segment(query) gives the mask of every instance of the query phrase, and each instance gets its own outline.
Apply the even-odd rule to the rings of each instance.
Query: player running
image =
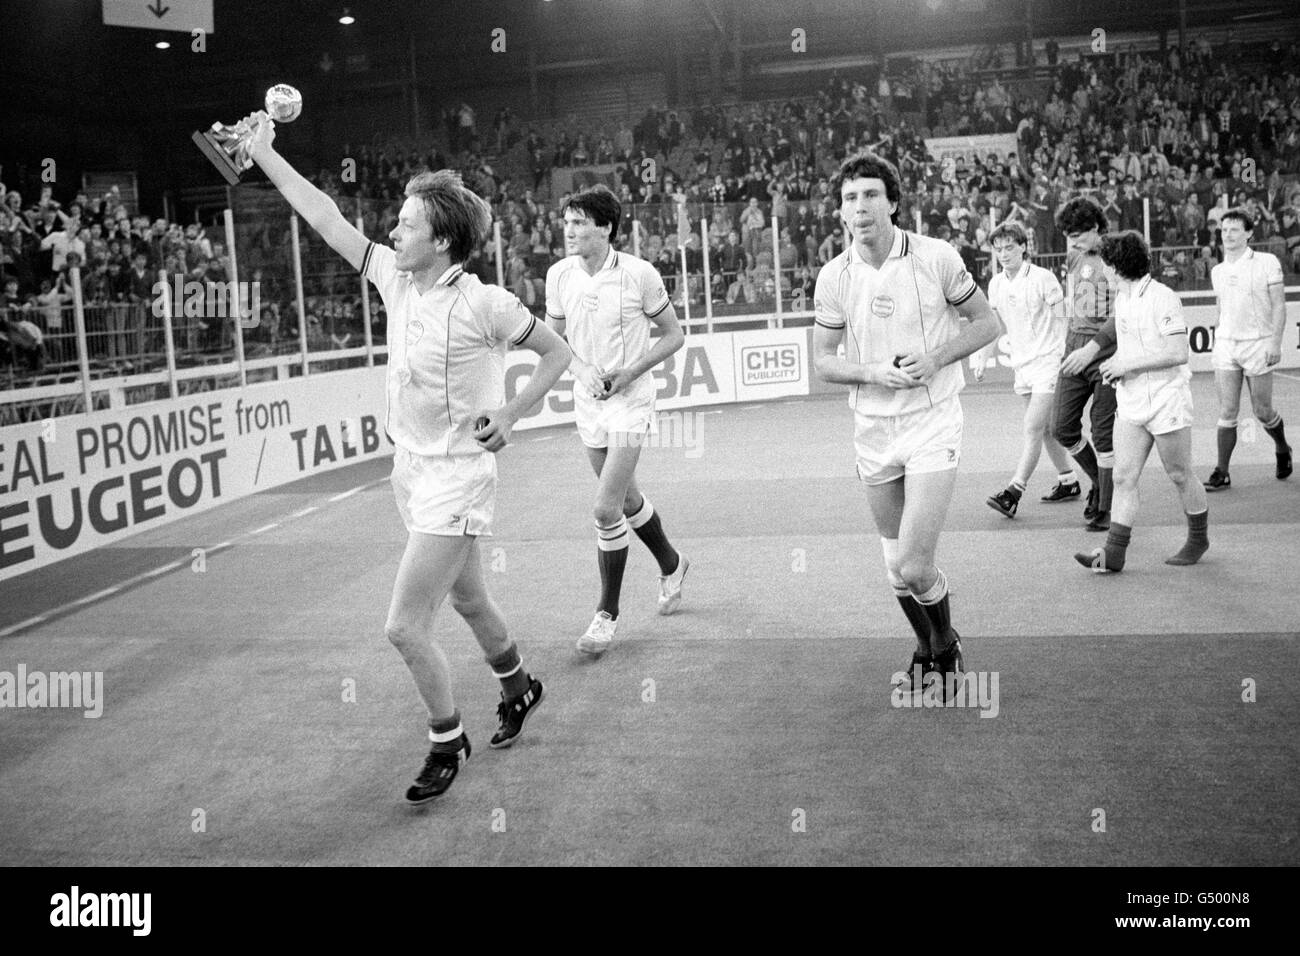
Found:
[[[951,626],[947,578],[935,565],[936,546],[953,490],[961,450],[963,415],[958,393],[965,384],[959,361],[996,339],[999,322],[954,249],[942,241],[909,233],[896,226],[900,188],[899,172],[889,161],[867,151],[844,159],[832,182],[832,192],[851,244],[821,270],[815,293],[814,361],[817,373],[825,382],[849,385],[849,405],[854,409],[856,464],[881,541],[887,578],[917,637],[917,647],[908,671],[915,693],[917,672],[937,671],[944,682],[963,668],[959,635]],[[845,356],[836,355],[842,341]],[[962,315],[971,321],[962,329]]]
[[[611,248],[621,217],[621,205],[607,187],[597,186],[570,197],[563,210],[567,257],[549,267],[546,282],[546,310],[553,329],[567,338],[572,349],[576,427],[598,481],[594,510],[601,589],[593,621],[577,643],[578,650],[597,657],[609,649],[617,629],[622,582],[628,554],[629,526],[651,551],[661,571],[658,612],[666,616],[677,609],[689,561],[670,544],[653,504],[637,487],[635,473],[644,439],[657,431],[653,370],[684,345],[684,336],[659,273],[648,262]],[[651,325],[660,330],[660,338],[652,343]]]
[[[1096,249],[1108,224],[1099,204],[1086,197],[1076,197],[1065,204],[1057,215],[1058,226],[1067,238],[1067,308],[1071,326],[1065,342],[1067,351],[1058,380],[1053,435],[1089,477],[1092,484],[1084,514],[1088,531],[1104,531],[1109,527],[1113,482],[1113,426],[1116,406],[1115,391],[1101,380],[1100,364],[1111,355],[1094,340],[1097,332],[1112,314],[1112,293],[1106,282],[1104,268]],[[1091,445],[1082,435],[1082,413],[1091,399]],[[1043,500],[1062,500],[1070,495],[1054,492]]]
[[[471,628],[503,690],[492,747],[510,746],[543,698],[543,684],[524,671],[518,650],[488,590],[481,570],[478,536],[490,534],[497,479],[495,452],[504,447],[521,412],[542,399],[568,366],[569,350],[560,338],[532,317],[516,297],[465,272],[461,266],[484,241],[490,226],[490,208],[451,172],[421,173],[407,183],[399,220],[390,234],[393,248],[375,244],[347,222],[331,198],[311,184],[272,148],[274,124],[263,111],[245,118],[257,130],[249,153],[293,207],[335,251],[378,288],[388,315],[387,433],[396,447],[391,481],[408,537],[395,582],[385,628],[387,637],[403,656],[428,711],[429,755],[405,799],[417,806],[445,792],[472,751],[453,697],[448,661],[431,633],[434,616],[446,597]],[[541,357],[532,378],[512,401],[504,402],[504,358],[507,345],[529,348]]]
[[[1118,410],[1115,425],[1114,508],[1105,546],[1074,556],[1079,563],[1098,572],[1122,572],[1139,501],[1139,478],[1154,443],[1166,472],[1178,491],[1188,522],[1188,537],[1182,548],[1164,563],[1183,566],[1195,564],[1209,547],[1206,491],[1191,473],[1191,430],[1193,414],[1188,336],[1180,299],[1174,291],[1150,277],[1150,253],[1142,236],[1133,230],[1102,238],[1099,251],[1110,283],[1116,288],[1115,315],[1096,335],[1104,350],[1117,345],[1114,354],[1100,365],[1104,382],[1116,384]]]
[[[1237,422],[1243,378],[1249,391],[1255,417],[1275,443],[1277,479],[1286,479],[1292,472],[1292,450],[1286,442],[1282,417],[1272,406],[1273,380],[1272,368],[1280,362],[1285,319],[1285,298],[1282,267],[1276,256],[1247,247],[1254,225],[1248,213],[1240,207],[1226,210],[1219,219],[1225,259],[1211,269],[1211,281],[1218,300],[1219,314],[1213,357],[1220,413],[1217,431],[1218,462],[1204,486],[1209,492],[1230,488],[1229,464],[1237,439]]]
[[[1051,435],[1050,424],[1068,322],[1061,309],[1064,297],[1058,282],[1051,272],[1026,260],[1028,236],[1019,222],[1005,222],[994,230],[989,239],[1002,270],[990,280],[989,302],[1007,330],[1011,365],[1015,371],[1013,390],[1025,398],[1022,455],[1008,487],[987,499],[987,505],[1012,519],[1044,447],[1057,471],[1057,484],[1048,497],[1058,494],[1058,489],[1079,488],[1065,451]],[[995,346],[977,352],[976,379],[983,379],[983,355]]]

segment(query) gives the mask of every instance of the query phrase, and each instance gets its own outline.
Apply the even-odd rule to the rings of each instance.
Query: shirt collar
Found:
[[[450,286],[454,284],[464,271],[461,265],[454,264],[439,277],[435,284],[437,286]]]
[[[905,230],[894,225],[894,238],[887,259],[905,256],[910,250],[910,241]],[[856,242],[851,242],[849,249],[850,261],[859,263],[868,264],[857,249]]]
[[[1151,275],[1146,275],[1138,282],[1134,283],[1130,283],[1130,293],[1131,297],[1140,298],[1153,282]]]

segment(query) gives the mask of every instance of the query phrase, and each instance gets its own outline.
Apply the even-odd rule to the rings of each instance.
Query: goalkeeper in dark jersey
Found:
[[[1112,437],[1116,408],[1115,388],[1103,382],[1100,365],[1116,351],[1113,338],[1098,339],[1097,333],[1113,314],[1113,299],[1097,247],[1108,225],[1102,208],[1090,198],[1080,197],[1068,201],[1058,213],[1057,223],[1067,240],[1066,306],[1070,324],[1066,340],[1066,352],[1058,380],[1052,427],[1054,437],[1073,457],[1092,482],[1084,514],[1087,530],[1101,532],[1109,529],[1114,459]],[[1091,444],[1082,436],[1082,414],[1091,399]],[[1072,495],[1059,486],[1045,500],[1061,500]]]

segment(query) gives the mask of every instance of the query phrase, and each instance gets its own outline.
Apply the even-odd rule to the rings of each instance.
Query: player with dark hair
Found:
[[[452,694],[449,664],[432,633],[433,618],[447,596],[472,630],[503,690],[492,747],[510,746],[543,698],[543,684],[527,673],[482,575],[478,537],[490,533],[497,479],[495,453],[505,446],[521,413],[542,399],[568,365],[569,350],[561,339],[533,317],[513,295],[464,272],[463,264],[488,235],[491,209],[450,171],[418,174],[406,185],[406,198],[391,234],[392,248],[372,242],[345,219],[332,199],[305,179],[273,149],[274,123],[261,111],[245,119],[256,130],[249,154],[293,207],[331,247],[378,288],[388,315],[387,433],[396,447],[392,482],[408,538],[396,578],[385,631],[408,665],[427,710],[430,754],[405,799],[420,805],[445,792],[472,751]],[[504,363],[507,346],[527,347],[541,357],[533,375],[512,401],[504,401]]]
[[[1217,431],[1218,461],[1204,487],[1211,492],[1231,487],[1229,464],[1237,439],[1237,423],[1243,379],[1249,392],[1255,417],[1275,443],[1277,479],[1286,479],[1292,472],[1292,450],[1286,441],[1282,416],[1272,405],[1273,367],[1280,362],[1285,320],[1285,296],[1281,264],[1274,254],[1250,249],[1248,243],[1255,226],[1249,214],[1239,207],[1226,210],[1219,220],[1225,259],[1211,268],[1211,281],[1218,301],[1219,313],[1213,355],[1220,414]]]
[[[1207,493],[1191,474],[1191,431],[1193,412],[1187,329],[1177,293],[1150,277],[1150,251],[1140,233],[1128,231],[1102,238],[1099,251],[1109,280],[1116,289],[1114,315],[1096,336],[1106,345],[1115,340],[1115,353],[1100,366],[1104,382],[1116,384],[1117,414],[1115,425],[1114,509],[1105,546],[1074,556],[1079,563],[1098,572],[1122,572],[1139,503],[1139,479],[1153,444],[1158,451],[1165,471],[1178,490],[1188,523],[1188,537],[1182,548],[1164,563],[1179,566],[1195,564],[1209,547]]]
[[[915,693],[917,675],[936,671],[943,682],[963,669],[960,638],[951,623],[947,577],[934,565],[937,542],[954,487],[961,447],[963,416],[958,394],[965,382],[959,361],[997,338],[998,320],[954,249],[939,240],[909,233],[896,226],[900,190],[897,170],[884,158],[865,152],[846,158],[832,181],[832,192],[850,245],[821,270],[815,292],[814,362],[817,373],[825,382],[849,385],[849,405],[854,409],[856,464],[881,541],[887,578],[918,640],[907,675]]]
[[[1011,364],[1015,371],[1013,390],[1025,398],[1022,455],[1008,487],[987,499],[987,504],[1007,517],[1014,518],[1021,498],[1044,447],[1057,470],[1057,486],[1078,486],[1065,451],[1051,435],[1050,424],[1065,338],[1067,321],[1062,311],[1063,297],[1060,285],[1051,272],[1026,260],[1028,236],[1023,226],[1014,221],[1003,223],[990,234],[989,241],[1002,269],[990,281],[988,298],[1006,330]],[[982,380],[986,353],[994,348],[990,346],[976,354],[976,378]]]
[[[684,336],[660,275],[648,262],[612,248],[621,216],[620,203],[606,187],[597,186],[573,195],[563,206],[567,257],[549,267],[546,282],[546,311],[553,329],[567,335],[572,351],[576,427],[598,481],[594,510],[601,589],[592,623],[576,644],[580,651],[597,657],[609,649],[616,632],[631,528],[651,551],[660,568],[659,614],[669,615],[679,607],[683,579],[691,563],[669,543],[656,509],[636,485],[635,473],[644,439],[657,431],[653,370],[684,345]],[[661,333],[657,341],[651,340],[651,326]]]
[[[1066,352],[1057,384],[1053,436],[1073,457],[1092,482],[1084,515],[1088,531],[1105,531],[1109,526],[1113,481],[1113,426],[1116,406],[1115,391],[1103,381],[1099,366],[1113,353],[1113,342],[1107,351],[1095,336],[1111,315],[1113,293],[1106,280],[1104,268],[1096,249],[1108,223],[1100,205],[1086,197],[1075,197],[1059,210],[1056,223],[1067,238],[1067,313],[1070,317],[1070,330],[1065,341]],[[1082,417],[1090,399],[1091,445],[1082,433]],[[1043,500],[1055,501],[1074,496],[1066,486],[1059,486]]]

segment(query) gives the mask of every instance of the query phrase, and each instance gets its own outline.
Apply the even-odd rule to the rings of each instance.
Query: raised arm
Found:
[[[321,235],[325,242],[354,268],[359,270],[369,241],[366,236],[347,221],[333,200],[294,169],[272,146],[275,135],[274,123],[263,110],[247,116],[244,121],[256,130],[248,153],[298,214]]]

